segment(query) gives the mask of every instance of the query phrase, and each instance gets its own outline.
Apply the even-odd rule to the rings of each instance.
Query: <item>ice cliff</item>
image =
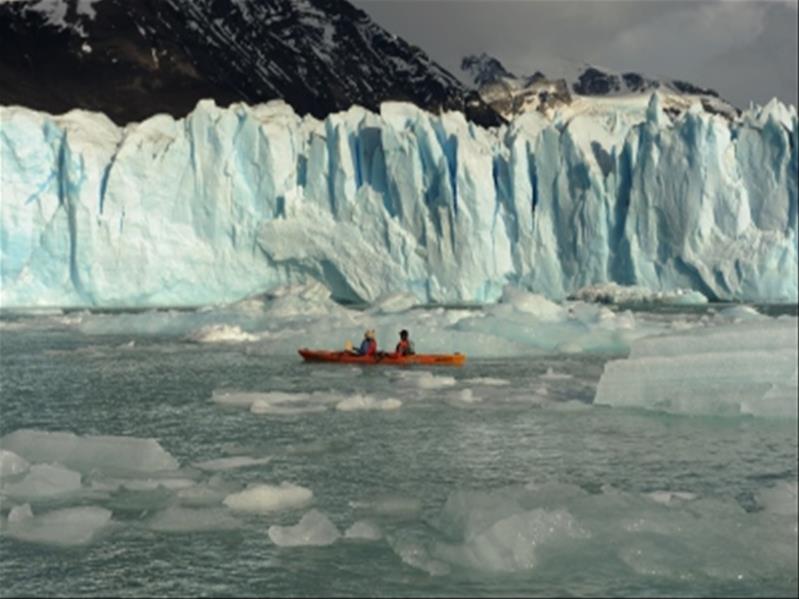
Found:
[[[614,111],[560,115],[551,120],[539,114],[525,114],[504,128],[484,129],[467,122],[459,112],[432,115],[409,104],[384,102],[379,115],[357,107],[324,119],[300,118],[283,102],[224,108],[203,100],[185,120],[162,115],[120,129],[102,114],[74,111],[58,117],[18,107],[0,107],[0,262],[2,307],[61,306],[180,306],[227,302],[289,284],[320,280],[340,299],[372,301],[392,293],[411,292],[419,301],[495,301],[508,283],[560,299],[586,286],[610,282],[662,291],[691,288],[712,299],[797,302],[797,112],[776,101],[752,109],[735,121],[696,108],[671,117],[654,94],[645,105],[630,107],[619,101]]]

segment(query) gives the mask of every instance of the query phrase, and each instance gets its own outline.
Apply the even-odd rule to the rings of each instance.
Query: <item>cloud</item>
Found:
[[[650,74],[680,78],[682,73],[692,71],[697,61],[706,62],[738,48],[749,46],[764,33],[767,2],[734,2],[729,0],[721,2],[682,2],[682,8],[674,12],[659,15],[634,27],[618,31],[614,40],[600,51],[605,59],[623,69],[648,70]]]
[[[584,61],[616,70],[638,72],[648,76],[680,79],[716,89],[722,96],[740,106],[774,95],[796,104],[797,0],[416,0],[351,0],[384,27],[424,49],[435,60],[456,75],[460,75],[459,63],[464,54],[486,52],[500,59],[510,71],[528,75],[539,69],[552,76],[567,75]]]

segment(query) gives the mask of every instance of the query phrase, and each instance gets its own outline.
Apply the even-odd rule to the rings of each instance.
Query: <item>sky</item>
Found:
[[[797,0],[350,0],[383,27],[425,50],[432,58],[455,75],[461,77],[460,62],[464,55],[485,52],[499,59],[515,75],[528,75],[540,70],[550,77],[565,76],[586,62],[618,71],[634,71],[649,77],[679,79],[716,90],[725,99],[743,109],[752,102],[764,104],[774,97],[797,106],[799,35]]]

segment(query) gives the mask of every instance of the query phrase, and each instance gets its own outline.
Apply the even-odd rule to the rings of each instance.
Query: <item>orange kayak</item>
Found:
[[[416,354],[408,356],[401,356],[389,353],[375,356],[359,356],[346,351],[337,351],[315,350],[304,348],[297,351],[305,361],[312,362],[376,365],[442,365],[459,366],[463,365],[466,359],[465,354],[456,353],[452,354]]]

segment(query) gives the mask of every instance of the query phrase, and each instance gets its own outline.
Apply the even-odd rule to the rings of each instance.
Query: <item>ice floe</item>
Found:
[[[382,532],[377,524],[368,520],[358,520],[351,525],[344,533],[344,538],[372,541],[380,540],[383,536]]]
[[[781,317],[763,322],[736,322],[643,339],[635,342],[628,358],[607,362],[596,391],[595,403],[623,407],[633,407],[679,413],[714,415],[748,415],[776,418],[797,418],[797,351],[797,318]]]
[[[21,481],[2,485],[0,492],[8,497],[32,501],[36,500],[57,498],[74,494],[81,490],[81,474],[63,467],[57,464],[33,464]]]
[[[266,513],[302,507],[311,501],[313,494],[311,490],[304,487],[283,481],[280,485],[260,484],[255,484],[242,491],[228,495],[222,502],[233,510],[248,512]]]
[[[13,452],[4,449],[0,449],[0,484],[5,479],[27,472],[30,466],[27,460]]]
[[[91,506],[72,507],[34,514],[28,504],[12,508],[8,518],[7,533],[15,539],[35,543],[66,546],[84,545],[95,539],[111,522],[112,512],[104,508]]]
[[[268,534],[273,543],[283,547],[306,546],[319,546],[330,545],[342,536],[337,528],[326,515],[316,509],[312,509],[302,516],[299,522],[293,526],[285,526],[273,525],[269,527]]]
[[[341,411],[376,410],[389,411],[399,409],[402,405],[401,401],[394,398],[390,398],[381,400],[370,396],[356,395],[343,400],[336,404],[336,409]]]
[[[31,462],[58,462],[66,466],[82,471],[88,471],[93,469],[108,470],[145,471],[177,469],[178,464],[174,457],[164,450],[155,439],[144,439],[122,436],[98,436],[92,435],[80,436],[67,432],[51,432],[21,429],[0,437],[0,447],[13,452]]]

